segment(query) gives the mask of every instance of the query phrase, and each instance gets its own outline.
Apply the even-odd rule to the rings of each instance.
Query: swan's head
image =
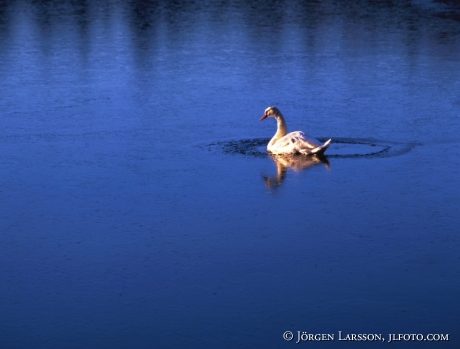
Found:
[[[265,110],[264,115],[260,118],[260,122],[261,121],[269,117],[276,117],[280,115],[281,115],[279,109],[273,106],[272,106],[270,107],[269,107]]]

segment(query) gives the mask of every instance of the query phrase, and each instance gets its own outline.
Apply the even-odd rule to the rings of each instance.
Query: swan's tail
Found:
[[[330,139],[327,141],[322,145],[318,147],[311,150],[310,153],[315,155],[320,156],[324,155],[324,153],[327,149],[331,143],[332,139]]]

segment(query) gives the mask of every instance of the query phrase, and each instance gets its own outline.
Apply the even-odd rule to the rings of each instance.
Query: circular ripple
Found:
[[[401,143],[384,141],[372,139],[358,138],[333,138],[331,145],[325,154],[327,158],[362,158],[385,157],[392,157],[402,155],[410,152],[413,148],[420,144],[414,143]],[[232,140],[212,143],[206,146],[210,148],[217,148],[227,154],[239,154],[260,157],[267,157],[266,145],[270,140],[270,138],[255,138],[249,139]],[[325,142],[327,138],[318,138],[321,142]]]

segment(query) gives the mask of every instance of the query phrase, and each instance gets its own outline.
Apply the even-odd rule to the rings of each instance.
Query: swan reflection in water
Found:
[[[300,172],[314,167],[321,164],[325,166],[327,170],[331,169],[329,162],[326,157],[307,156],[297,155],[275,155],[271,154],[270,156],[276,164],[277,170],[277,176],[262,176],[267,187],[273,189],[280,187],[286,178],[286,175],[289,168],[296,172]]]

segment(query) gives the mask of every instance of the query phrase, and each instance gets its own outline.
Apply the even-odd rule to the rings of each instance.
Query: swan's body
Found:
[[[274,107],[270,107],[266,109],[264,114],[260,120],[270,117],[274,117],[277,121],[277,131],[267,146],[267,151],[273,154],[298,154],[322,156],[332,141],[330,139],[323,144],[314,138],[307,136],[302,132],[298,131],[287,133],[287,126],[284,118],[278,108]]]

